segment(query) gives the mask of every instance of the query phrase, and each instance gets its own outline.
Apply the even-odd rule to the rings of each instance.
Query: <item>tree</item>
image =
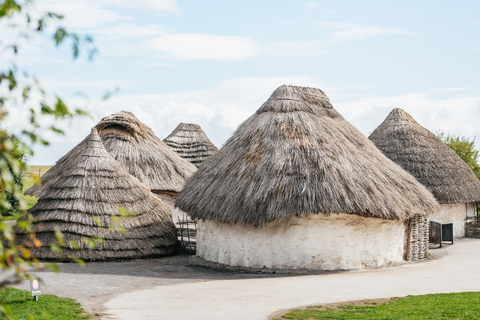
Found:
[[[25,214],[26,204],[23,198],[22,186],[17,180],[27,168],[24,157],[18,154],[19,145],[25,154],[34,153],[24,142],[28,142],[30,146],[37,144],[49,144],[46,140],[42,138],[39,131],[47,129],[59,134],[64,134],[55,124],[44,128],[38,119],[40,115],[58,120],[86,114],[82,109],[71,110],[59,96],[51,97],[43,90],[38,79],[29,76],[28,72],[15,63],[15,58],[10,63],[6,63],[5,56],[16,57],[22,49],[13,38],[31,40],[32,35],[45,33],[47,24],[63,19],[61,15],[51,12],[40,14],[32,12],[32,0],[0,0],[0,24],[1,28],[0,37],[0,124],[9,117],[9,110],[29,104],[30,114],[20,136],[14,137],[4,130],[0,130],[0,213],[10,212],[15,205]],[[0,215],[0,268],[4,271],[13,271],[14,279],[1,279],[0,284],[0,291],[6,284],[32,277],[26,270],[27,266],[39,268],[42,264],[36,259],[31,257],[30,248],[15,244],[15,235],[10,225]],[[55,27],[52,36],[53,44],[58,46],[69,42],[74,60],[80,55],[80,49],[86,46],[90,57],[94,54],[95,49],[91,47],[92,38],[68,32],[64,27]],[[29,217],[17,223],[19,227],[29,231],[32,223],[33,218]],[[16,319],[4,307],[0,304],[0,319]],[[41,97],[40,102],[32,101],[31,97],[33,92],[39,93]],[[53,270],[57,267],[52,264],[42,265]],[[38,242],[33,237],[32,246],[38,246]],[[15,32],[18,37],[11,37]]]
[[[19,161],[24,163],[26,159],[26,155],[22,144],[16,137],[10,136],[13,143],[13,157]],[[6,198],[10,205],[10,209],[7,211],[0,212],[0,215],[11,215],[19,211],[20,207],[20,203],[18,199],[10,192],[6,192]],[[14,183],[21,189],[23,189],[22,174],[15,174],[10,166],[9,169],[13,176]],[[4,129],[0,129],[1,133],[7,135],[9,134]]]
[[[445,133],[441,131],[437,131],[436,135],[452,149],[461,159],[465,161],[479,179],[480,179],[480,167],[479,162],[480,152],[475,147],[475,138],[471,140],[469,138],[462,136],[457,136]]]

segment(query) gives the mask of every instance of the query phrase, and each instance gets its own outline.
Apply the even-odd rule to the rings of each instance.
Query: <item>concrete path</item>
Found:
[[[183,319],[188,320],[203,319],[207,320],[221,319],[240,320],[269,319],[272,314],[280,310],[309,305],[317,305],[344,301],[406,296],[433,293],[473,291],[480,291],[480,241],[467,239],[447,248],[448,254],[440,259],[423,263],[409,264],[391,268],[330,274],[288,277],[218,280],[204,280],[197,282],[168,284],[120,294],[104,301],[102,319]]]

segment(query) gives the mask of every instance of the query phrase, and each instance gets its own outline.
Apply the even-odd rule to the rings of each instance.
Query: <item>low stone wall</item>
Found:
[[[225,224],[212,221],[198,221],[197,230],[197,255],[206,260],[234,266],[240,266],[256,268],[301,269],[300,268],[326,270],[357,269],[399,263],[403,261],[405,228],[404,221],[392,220],[385,220],[377,218],[366,218],[350,214],[332,214],[331,216],[313,215],[307,218],[294,218],[283,221],[274,222],[259,228],[243,224]]]
[[[429,227],[429,221],[428,217],[424,216],[416,216],[406,220],[405,225],[405,242],[404,259],[407,261],[416,261],[423,260],[428,258]]]

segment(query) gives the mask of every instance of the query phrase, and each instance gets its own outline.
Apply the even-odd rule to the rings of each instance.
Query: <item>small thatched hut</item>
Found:
[[[410,115],[400,108],[393,109],[385,120],[374,131],[369,138],[385,155],[413,175],[416,179],[430,190],[441,205],[439,209],[429,217],[453,223],[454,238],[465,236],[465,218],[476,214],[476,201],[480,201],[480,183],[474,173],[462,159],[434,134],[416,122]]]
[[[209,139],[200,126],[201,125],[190,123],[180,123],[170,135],[163,140],[166,144],[176,152],[183,158],[189,161],[197,167],[204,161],[213,154],[219,150]]]
[[[74,162],[72,158],[68,166],[63,166],[58,171],[59,179],[44,187],[43,194],[35,206],[28,210],[36,220],[32,228],[42,245],[33,251],[33,256],[42,259],[59,259],[58,254],[51,251],[49,244],[56,243],[55,230],[62,231],[65,241],[60,246],[66,256],[71,254],[86,260],[102,260],[140,258],[173,254],[178,245],[175,227],[171,218],[169,208],[156,197],[136,178],[130,175],[126,169],[111,157],[104,147],[95,129],[92,129],[85,146]],[[81,242],[83,237],[102,237],[104,241],[91,250],[85,243],[78,252],[69,241]],[[126,230],[125,234],[108,227],[114,225],[112,217],[119,217],[121,226]],[[30,241],[29,234],[19,234],[18,241],[24,244]],[[132,212],[133,216],[121,217],[120,210],[121,206],[127,212]]]
[[[175,205],[198,220],[197,255],[207,260],[238,266],[279,268],[346,269],[384,265],[424,257],[426,253],[425,230],[412,226],[412,221],[427,225],[424,216],[439,208],[432,194],[409,174],[387,158],[367,139],[334,109],[326,95],[320,89],[281,85],[254,114],[241,125],[218,153],[209,158],[187,182]]]
[[[196,167],[173,151],[154,134],[151,128],[141,122],[131,112],[122,111],[103,118],[96,126],[99,135],[106,149],[112,157],[127,169],[130,174],[137,178],[168,205],[172,208],[177,195],[190,175],[196,171]],[[58,175],[62,168],[69,167],[83,151],[88,141],[88,137],[62,158],[48,171],[42,176],[42,187],[33,186],[24,193],[41,197],[48,185],[58,182]],[[177,211],[175,215],[182,216]]]

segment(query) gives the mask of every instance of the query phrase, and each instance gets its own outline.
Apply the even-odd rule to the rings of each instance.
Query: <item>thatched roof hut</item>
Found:
[[[429,214],[437,209],[438,205],[431,193],[410,175],[383,155],[378,149],[334,109],[326,95],[320,89],[281,85],[255,113],[240,126],[219,152],[210,157],[186,183],[176,202],[176,206],[193,217],[200,219],[196,253],[207,259],[229,264],[252,265],[261,265],[270,253],[264,252],[255,260],[245,246],[266,246],[251,238],[263,239],[273,247],[272,239],[288,248],[292,237],[298,237],[297,233],[291,234],[295,224],[302,225],[306,221],[313,221],[304,225],[307,229],[315,225],[305,237],[315,238],[323,233],[328,243],[334,241],[347,245],[344,241],[349,235],[343,234],[344,239],[337,239],[333,226],[339,230],[348,225],[375,226],[372,233],[382,232],[380,225],[395,225],[397,238],[395,247],[401,247],[404,239],[404,220],[414,216]],[[312,246],[312,251],[293,250],[283,255],[285,248],[271,254],[273,260],[264,265],[295,267],[304,259],[300,257],[293,263],[295,253],[318,257],[324,253],[328,244],[313,244],[308,240],[308,246]],[[351,263],[332,263],[333,255],[338,256],[339,252],[329,253],[305,264],[309,268],[348,268],[364,264],[371,265],[373,258],[380,264],[387,263],[379,257],[360,257]],[[237,237],[229,243],[242,243],[242,253],[232,251],[226,258],[227,249],[219,246],[216,242],[228,243],[232,237]],[[359,248],[359,243],[369,246],[374,236],[369,239],[354,239],[356,251],[371,250]],[[284,256],[286,260],[280,262],[278,256]],[[269,235],[262,238],[260,234]]]
[[[175,195],[181,190],[188,177],[196,171],[195,166],[183,159],[158,138],[153,132],[151,128],[142,123],[131,112],[122,111],[103,118],[96,126],[99,135],[107,151],[135,177],[155,193],[167,193]],[[71,162],[76,160],[88,142],[88,137],[63,157],[48,171],[42,176],[42,187],[33,186],[24,193],[41,197],[44,187],[56,182],[60,168],[69,166]]]
[[[475,206],[471,205],[466,207],[465,203],[472,203],[480,200],[480,182],[468,165],[452,150],[434,134],[416,122],[410,115],[400,108],[393,109],[385,120],[376,128],[369,138],[385,155],[413,175],[416,179],[430,190],[443,208],[448,208],[448,211],[458,211],[453,209],[454,204],[460,204],[460,217],[456,217],[452,212],[445,214],[438,213],[433,217],[440,218],[452,222],[452,218],[458,223],[456,235],[461,237],[466,211],[473,211]],[[451,206],[442,206],[449,203]]]
[[[36,220],[32,229],[43,245],[33,251],[33,256],[42,259],[55,259],[62,258],[50,250],[49,243],[56,243],[55,229],[61,231],[66,239],[61,246],[65,255],[72,254],[86,260],[100,260],[140,258],[173,254],[178,244],[175,227],[172,221],[169,208],[153,195],[138,179],[134,177],[106,151],[95,129],[93,129],[76,161],[69,159],[68,166],[64,165],[58,171],[59,178],[44,187],[43,195],[29,211]],[[77,252],[69,242],[71,239],[80,243],[83,237],[101,237],[105,241],[91,250],[85,245]],[[127,230],[125,234],[107,227],[113,224],[112,217],[119,217],[121,226]],[[29,241],[28,234],[20,234],[17,241],[25,243]],[[120,207],[135,215],[121,218]]]
[[[204,161],[213,154],[219,150],[209,139],[200,126],[201,125],[190,123],[180,123],[170,135],[166,137],[163,141],[183,158],[189,161],[197,167]]]

